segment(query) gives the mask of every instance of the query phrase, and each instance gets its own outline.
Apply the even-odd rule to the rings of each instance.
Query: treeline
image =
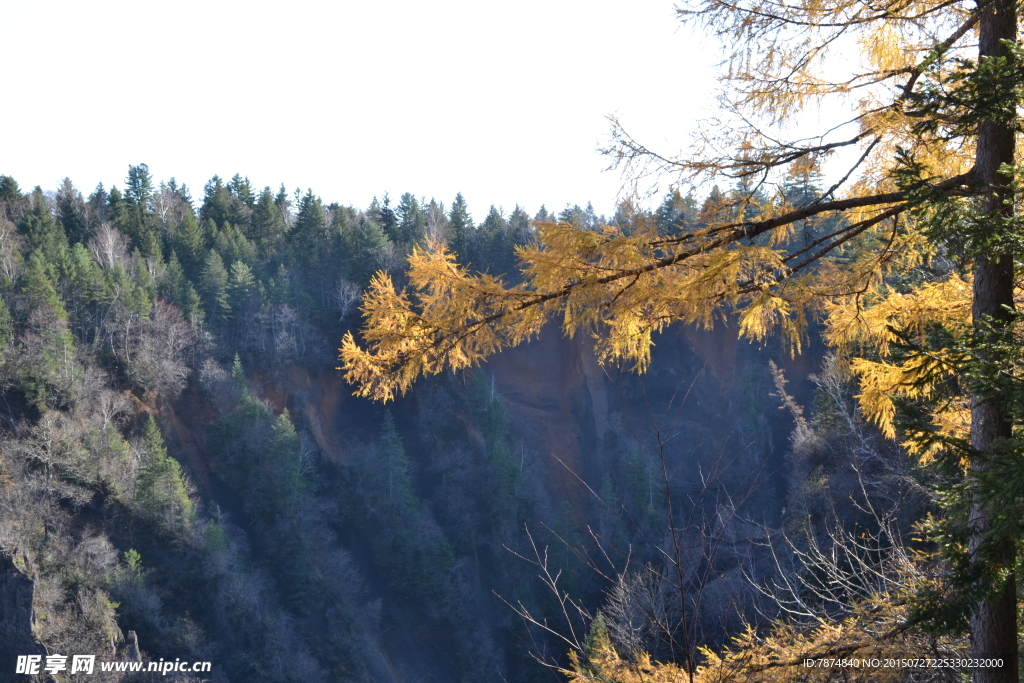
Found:
[[[374,599],[346,546],[339,519],[370,540],[368,561],[383,571],[394,593],[422,606],[423,629],[446,633],[436,645],[454,649],[464,678],[482,680],[502,658],[475,621],[472,591],[453,551],[473,552],[460,536],[468,517],[447,513],[442,525],[414,490],[409,462],[391,417],[364,434],[366,441],[344,473],[326,469],[309,432],[286,411],[276,414],[249,389],[245,370],[331,362],[336,338],[354,319],[360,292],[378,269],[400,276],[405,253],[429,237],[446,240],[471,267],[498,273],[513,269],[515,247],[531,240],[531,219],[518,207],[507,217],[494,207],[477,226],[460,194],[449,208],[405,194],[395,207],[386,196],[363,210],[325,203],[311,192],[255,191],[245,178],[210,179],[200,203],[173,180],[156,185],[145,165],[130,167],[124,190],[99,186],[86,198],[66,179],[55,192],[23,191],[11,176],[0,176],[0,537],[0,550],[35,582],[36,637],[53,652],[108,653],[111,658],[128,656],[134,630],[146,655],[217,661],[224,678],[248,680],[374,679],[383,664],[367,643],[381,636],[381,600]],[[509,457],[508,430],[493,399],[486,412],[487,452],[466,448],[466,487],[477,488],[481,477],[498,488],[494,498],[473,494],[473,532],[485,539],[493,522],[507,540],[523,518],[526,497]],[[211,413],[202,424],[190,425],[202,450],[188,462],[180,441],[164,439],[175,414],[170,404],[187,388],[196,411]],[[241,503],[227,513],[192,484],[197,456]]]
[[[627,231],[636,220],[654,220],[675,230],[697,229],[711,212],[756,210],[734,201],[742,193],[714,190],[703,202],[672,192],[655,212],[640,212],[623,203],[611,219],[575,205],[555,214],[542,207],[532,218],[519,206],[507,215],[493,206],[477,224],[461,194],[449,206],[405,193],[395,205],[386,195],[363,209],[323,201],[311,191],[257,190],[244,177],[212,178],[198,200],[173,180],[157,183],[142,164],[130,167],[123,189],[98,187],[86,197],[67,179],[55,192],[23,191],[10,176],[0,176],[0,549],[36,582],[36,635],[52,652],[125,654],[133,630],[147,656],[212,660],[230,680],[377,680],[388,668],[373,644],[389,631],[453,654],[443,665],[465,680],[484,680],[498,669],[521,681],[540,675],[530,650],[539,641],[555,659],[565,657],[561,644],[527,632],[511,610],[491,598],[493,586],[513,602],[568,628],[553,597],[536,586],[534,567],[511,558],[506,547],[528,557],[533,542],[546,546],[567,590],[593,605],[603,601],[605,585],[577,549],[592,543],[584,518],[617,546],[629,547],[634,531],[655,539],[665,526],[664,493],[658,487],[658,466],[623,434],[611,434],[593,453],[600,465],[595,485],[607,503],[580,510],[549,492],[543,469],[508,420],[501,398],[481,373],[419,389],[413,424],[376,411],[344,467],[327,466],[300,413],[271,408],[250,385],[254,372],[278,373],[287,363],[332,367],[340,333],[356,322],[360,294],[377,270],[400,280],[407,252],[429,239],[443,240],[466,267],[515,279],[516,247],[532,243],[536,222],[565,221],[596,231],[606,223]],[[193,414],[191,455],[171,427],[185,391]],[[787,202],[818,190],[812,174],[786,184]],[[199,493],[197,466],[224,491]],[[658,558],[651,547],[632,556],[641,566]],[[755,371],[748,396],[758,395],[763,372]]]

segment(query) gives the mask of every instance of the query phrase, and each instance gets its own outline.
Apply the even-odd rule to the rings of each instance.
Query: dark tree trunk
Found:
[[[972,617],[971,645],[973,658],[1003,658],[1002,668],[978,668],[973,671],[973,683],[1017,683],[1016,591],[1014,574],[1010,573],[998,596],[978,603]],[[1004,122],[989,122],[981,125],[978,134],[975,170],[979,180],[986,188],[982,209],[992,215],[1006,215],[1014,209],[1004,201],[1009,195],[1008,178],[999,173],[1000,165],[1014,162],[1014,128]],[[1008,253],[988,253],[978,256],[975,263],[972,314],[976,326],[984,319],[1006,322],[1011,317],[1007,309],[1013,307],[1013,255]],[[1002,405],[975,397],[972,404],[971,445],[979,455],[971,462],[971,474],[976,475],[988,467],[986,455],[997,440],[1011,436],[1012,424]],[[1016,40],[1016,14],[1014,0],[995,0],[983,5],[979,34],[979,58],[1009,55],[1002,40]],[[989,513],[983,501],[977,499],[971,508],[971,522],[974,529],[971,544],[972,553],[980,547],[983,535],[990,525]],[[1006,541],[995,549],[997,561],[1008,567],[1014,567],[1015,549],[1013,541]]]

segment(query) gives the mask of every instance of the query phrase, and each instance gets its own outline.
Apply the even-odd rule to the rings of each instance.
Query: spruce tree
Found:
[[[272,252],[287,231],[287,227],[277,202],[269,186],[263,189],[256,201],[251,224],[252,228],[249,237],[256,243],[260,253],[265,254]]]
[[[88,217],[85,202],[81,194],[74,186],[69,178],[64,178],[56,196],[56,210],[58,219],[70,244],[83,243],[88,240],[89,234]]]
[[[15,221],[19,215],[20,205],[24,197],[17,182],[13,177],[5,175],[0,175],[0,216],[10,221]]]
[[[423,240],[426,230],[426,214],[415,197],[410,193],[404,193],[395,212],[398,223],[397,231],[401,243],[409,245],[415,244]]]
[[[458,257],[460,261],[464,263],[468,261],[473,233],[474,225],[468,210],[467,204],[462,194],[458,193],[453,202],[449,217],[449,235],[448,246]]]
[[[180,464],[173,458],[169,456],[160,430],[151,414],[143,427],[142,442],[144,456],[137,479],[135,501],[145,517],[172,532],[181,533],[186,531],[194,519],[194,509],[192,501],[188,494]]]
[[[199,291],[202,296],[204,307],[213,321],[224,321],[228,315],[230,310],[230,302],[228,288],[228,273],[224,266],[222,258],[216,251],[211,249],[208,253],[199,280]]]
[[[25,236],[29,249],[33,252],[39,252],[44,258],[52,263],[58,260],[62,252],[66,251],[68,246],[66,235],[51,213],[50,208],[41,188],[36,187],[31,196],[31,208],[21,216],[17,224],[18,231]]]
[[[190,279],[197,279],[205,262],[207,247],[207,236],[191,211],[187,211],[172,238],[172,244],[185,272]]]

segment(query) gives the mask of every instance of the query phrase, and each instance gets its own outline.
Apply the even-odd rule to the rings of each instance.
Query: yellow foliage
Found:
[[[340,346],[342,368],[359,395],[387,401],[408,390],[416,377],[469,367],[499,350],[533,338],[549,319],[560,318],[564,334],[593,334],[600,362],[624,363],[642,372],[649,364],[653,335],[675,321],[710,327],[719,319],[735,316],[741,334],[759,341],[780,330],[792,350],[799,350],[809,314],[827,314],[831,336],[840,343],[872,340],[885,350],[892,340],[879,321],[902,316],[912,328],[933,312],[948,319],[963,312],[936,304],[939,289],[912,298],[917,311],[909,311],[881,285],[888,275],[927,262],[936,248],[906,217],[921,199],[898,190],[892,177],[898,149],[929,168],[935,192],[962,194],[973,188],[971,139],[920,133],[921,113],[905,112],[906,93],[930,66],[937,44],[957,55],[969,50],[977,12],[945,0],[903,0],[880,7],[859,0],[782,2],[771,0],[746,9],[729,0],[689,0],[679,14],[712,28],[728,44],[721,127],[711,126],[690,157],[670,159],[656,155],[615,126],[610,156],[641,174],[654,168],[692,176],[741,178],[746,189],[707,202],[692,229],[668,234],[640,215],[632,226],[585,230],[566,224],[537,224],[535,245],[519,249],[523,283],[514,287],[459,267],[442,244],[431,242],[409,256],[408,288],[398,292],[389,276],[377,275],[363,301],[364,327],[360,343],[349,333]],[[843,182],[817,201],[795,207],[779,192],[769,199],[755,192],[760,182],[808,177],[824,158],[843,147],[859,147],[863,155]],[[807,139],[788,142],[770,126],[801,123],[802,109],[834,95],[855,107],[857,116],[834,143]],[[885,368],[883,363],[869,373],[868,413],[891,435],[891,392],[909,377],[934,368]],[[831,233],[805,242],[800,225],[832,225]]]
[[[896,595],[878,595],[854,607],[850,616],[835,621],[803,625],[778,622],[764,635],[750,629],[733,638],[731,646],[718,653],[708,647],[701,650],[702,661],[693,673],[693,683],[807,683],[837,681],[882,683],[908,680],[908,673],[928,670],[920,659],[962,656],[966,643],[943,637],[935,638],[907,625],[908,612],[905,593]],[[689,683],[690,675],[677,664],[652,661],[649,655],[641,653],[633,659],[622,658],[606,638],[589,652],[585,663],[576,652],[570,654],[572,668],[562,671],[574,683]]]
[[[861,393],[857,396],[862,412],[880,427],[887,438],[895,438],[895,397],[911,399],[928,398],[934,395],[937,384],[949,378],[963,359],[958,352],[943,348],[924,354],[915,354],[902,361],[891,360],[892,345],[902,338],[921,343],[929,328],[940,327],[955,337],[969,333],[971,317],[971,282],[954,274],[942,282],[928,283],[905,295],[880,286],[871,296],[859,295],[835,298],[827,304],[826,338],[834,347],[876,351],[881,359],[854,358],[850,364],[851,371],[859,378]],[[966,438],[970,428],[970,411],[965,397],[957,401],[938,403],[932,407],[931,422],[943,436]],[[904,446],[923,461],[930,459],[935,453],[908,439]]]

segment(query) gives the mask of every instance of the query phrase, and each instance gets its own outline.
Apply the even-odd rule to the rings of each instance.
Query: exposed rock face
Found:
[[[0,682],[27,680],[26,676],[15,675],[17,656],[22,655],[47,655],[45,647],[36,641],[32,632],[34,582],[18,569],[10,556],[0,553]]]
[[[139,647],[138,640],[136,632],[129,630],[127,640],[124,650],[123,656],[125,660],[136,662],[141,662],[142,660],[141,653]]]

